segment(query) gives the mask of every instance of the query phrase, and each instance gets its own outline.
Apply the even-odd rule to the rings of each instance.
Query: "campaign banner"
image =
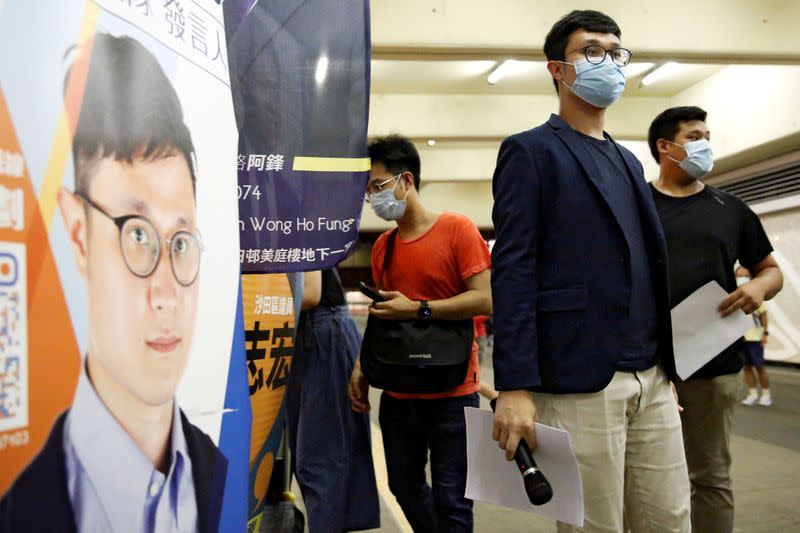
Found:
[[[273,470],[284,440],[284,401],[302,289],[302,276],[291,273],[328,268],[344,259],[357,239],[359,220],[369,168],[366,145],[369,81],[369,17],[367,1],[341,2],[326,0],[227,0],[224,7],[233,100],[240,137],[237,157],[240,247],[248,382],[253,416],[250,447],[250,474],[248,486],[248,531],[259,531],[268,496],[275,493]]]
[[[95,531],[157,531],[179,529],[206,531],[245,531],[251,413],[246,368],[243,301],[240,296],[238,205],[235,193],[238,134],[232,105],[223,10],[218,0],[63,0],[59,2],[0,2],[0,463],[0,529],[20,531],[90,530]]]
[[[240,137],[237,157],[241,269],[243,273],[291,272],[327,269],[342,261],[356,242],[370,164],[366,145],[369,100],[370,58],[369,9],[367,0],[342,2],[338,0],[229,0],[224,3],[232,93]]]
[[[248,531],[260,531],[263,511],[276,459],[281,448],[283,433],[283,402],[292,359],[296,326],[295,317],[300,302],[295,300],[295,294],[299,291],[295,281],[297,277],[285,274],[250,274],[242,276],[243,306],[248,383],[252,412],[252,424],[250,437],[248,497]]]

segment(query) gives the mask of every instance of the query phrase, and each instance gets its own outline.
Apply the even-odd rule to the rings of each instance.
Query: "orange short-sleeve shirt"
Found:
[[[372,272],[375,285],[385,289],[399,291],[411,300],[426,301],[448,299],[466,291],[465,280],[489,268],[491,264],[490,254],[487,246],[474,223],[466,217],[454,213],[444,212],[429,230],[415,239],[406,241],[397,236],[390,266],[381,283],[378,279],[382,267],[390,230],[379,237],[372,249]],[[403,399],[431,399],[461,396],[479,391],[480,377],[477,345],[474,341],[468,371],[464,383],[454,389],[432,394],[411,394],[386,391],[393,397]]]

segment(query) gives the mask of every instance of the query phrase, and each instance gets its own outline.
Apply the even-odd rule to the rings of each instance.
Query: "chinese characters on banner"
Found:
[[[225,84],[229,86],[228,67],[226,60],[224,20],[215,0],[92,0],[106,10],[129,21]]]
[[[271,154],[267,155],[263,154],[251,154],[247,156],[239,154],[237,161],[237,169],[240,171],[251,171],[249,170],[266,171],[274,170],[276,171],[283,170],[284,162],[284,155]]]

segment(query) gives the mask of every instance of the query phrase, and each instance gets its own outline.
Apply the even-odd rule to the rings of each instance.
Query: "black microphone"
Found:
[[[550,501],[553,495],[553,491],[549,482],[537,465],[533,457],[530,449],[525,439],[521,437],[514,458],[517,465],[523,478],[524,485],[528,498],[533,505],[542,505]],[[496,405],[496,398],[490,401],[490,405],[494,413]]]

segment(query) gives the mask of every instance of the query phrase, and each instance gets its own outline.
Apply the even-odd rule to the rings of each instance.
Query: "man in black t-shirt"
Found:
[[[741,199],[700,182],[713,166],[709,131],[705,123],[706,112],[697,107],[675,107],[662,112],[650,126],[648,137],[651,153],[660,166],[660,177],[650,185],[667,240],[669,276],[672,308],[709,281],[718,282],[730,295],[719,305],[720,314],[727,315],[739,312],[752,313],[767,299],[774,297],[782,287],[782,274],[772,254],[772,247],[756,214]],[[731,532],[733,528],[733,496],[729,471],[731,462],[729,446],[732,414],[741,386],[740,372],[744,361],[744,340],[740,339],[683,382],[676,383],[679,399],[684,408],[682,415],[684,442],[692,487],[692,530],[706,532]],[[737,288],[734,267],[737,260],[754,274],[751,281]]]

